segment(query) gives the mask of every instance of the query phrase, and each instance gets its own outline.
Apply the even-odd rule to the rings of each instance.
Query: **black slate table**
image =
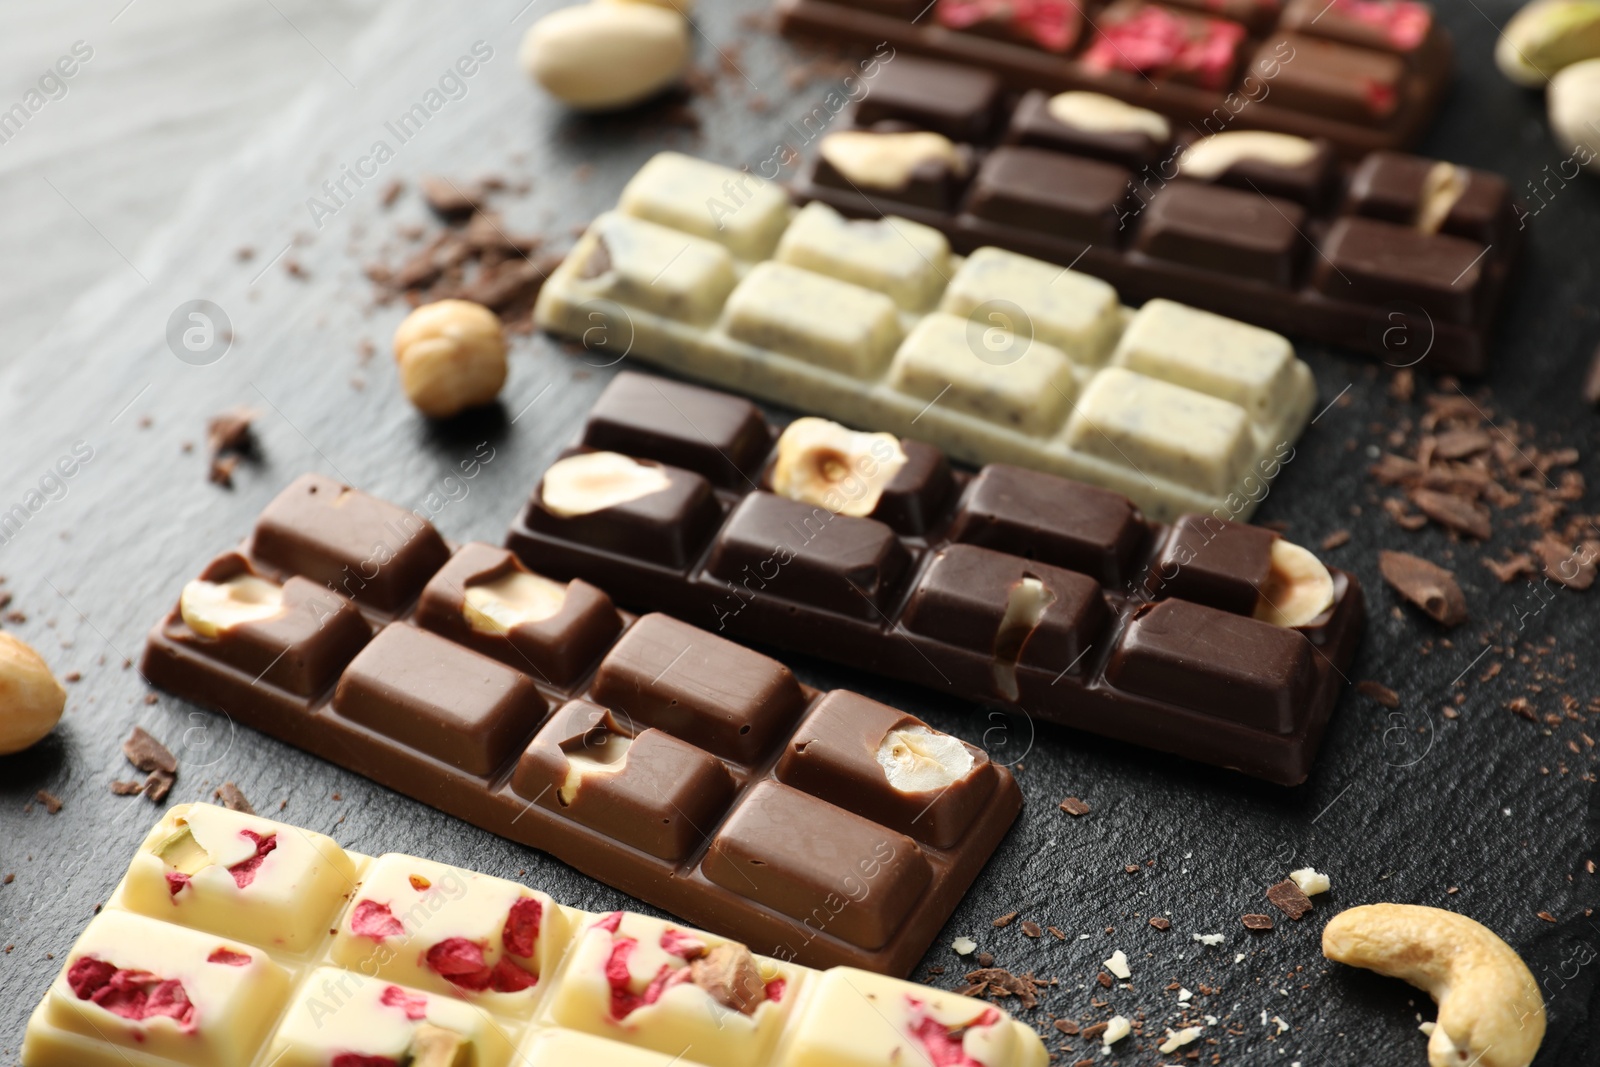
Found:
[[[833,84],[824,76],[792,89],[789,76],[809,54],[750,27],[755,0],[705,0],[695,16],[697,58],[716,74],[713,91],[691,100],[701,129],[686,130],[667,107],[597,121],[568,115],[526,84],[514,60],[520,33],[545,9],[517,1],[447,5],[393,3],[337,69],[328,70],[235,158],[216,161],[161,239],[83,299],[58,329],[0,376],[0,510],[30,508],[0,546],[14,618],[3,623],[75,680],[63,725],[35,750],[0,760],[0,875],[15,875],[0,887],[0,1061],[15,1062],[26,1017],[161,808],[108,792],[111,779],[131,776],[118,745],[136,722],[171,744],[183,765],[169,804],[205,798],[232,779],[259,808],[369,852],[408,851],[527,882],[586,909],[639,905],[536,852],[486,834],[229,721],[151,692],[134,670],[145,632],[207,558],[244,535],[257,511],[298,472],[316,469],[409,507],[442,496],[438,524],[449,538],[498,541],[538,474],[570,437],[613,369],[537,336],[517,342],[511,379],[497,410],[430,426],[404,403],[385,352],[402,307],[375,307],[361,267],[405,221],[426,221],[414,192],[385,210],[379,191],[392,178],[496,172],[532,181],[528,195],[503,200],[510,225],[562,241],[613,200],[635,167],[664,146],[753,167],[797,135],[788,122],[817,108]],[[1577,659],[1563,686],[1584,701],[1596,694],[1597,593],[1559,593],[1530,615],[1526,583],[1499,584],[1477,560],[1517,535],[1503,530],[1487,550],[1454,544],[1436,528],[1404,534],[1384,515],[1365,469],[1388,427],[1419,409],[1389,398],[1388,377],[1365,357],[1303,345],[1328,408],[1257,513],[1309,545],[1342,527],[1354,537],[1328,557],[1367,583],[1370,627],[1351,679],[1377,679],[1400,693],[1396,710],[1347,692],[1309,783],[1291,791],[934,697],[927,692],[786,655],[808,684],[852,687],[965,737],[1016,767],[1027,810],[915,975],[952,989],[970,967],[948,945],[967,934],[1002,967],[1057,980],[1030,1019],[1139,1016],[1153,1037],[1178,1015],[1177,981],[1219,1022],[1191,1049],[1229,1064],[1406,1065],[1426,1062],[1418,1021],[1433,1014],[1427,997],[1399,983],[1326,963],[1318,952],[1320,926],[1340,907],[1379,900],[1449,906],[1489,924],[1521,951],[1544,985],[1551,1018],[1541,1064],[1595,1063],[1600,1041],[1600,937],[1600,881],[1586,871],[1600,827],[1594,750],[1568,751],[1578,725],[1547,730],[1504,709],[1534,669],[1513,658],[1491,683],[1466,670],[1489,637],[1520,650],[1546,641]],[[1566,178],[1542,119],[1542,99],[1503,83],[1488,58],[1511,0],[1442,1],[1440,14],[1456,37],[1461,74],[1423,152],[1504,173],[1529,200],[1528,251],[1490,378],[1496,413],[1589,452],[1597,424],[1577,393],[1600,330],[1594,294],[1600,233],[1600,181]],[[1473,610],[1448,647],[1418,654],[1436,629],[1380,583],[1375,562],[1379,547],[1403,547],[1456,567]],[[205,482],[204,419],[233,403],[257,408],[263,459],[241,466],[231,492]],[[1240,927],[1241,913],[1267,910],[1262,889],[1304,864],[1330,873],[1334,887],[1307,919],[1255,936]],[[177,360],[165,340],[170,314],[194,298],[219,304],[236,334],[226,356],[203,367]],[[386,128],[480,40],[494,53],[404,144]],[[384,139],[394,151],[376,177],[315,219],[306,201]],[[1102,990],[1094,978],[1116,948],[1130,957],[1133,989]],[[40,481],[79,441],[94,457],[65,482]],[[1034,940],[991,921],[1010,911],[1066,934]],[[1118,1063],[1169,1063],[1149,1039],[1118,1045]],[[470,483],[448,479],[485,440],[495,456]],[[1093,813],[1071,820],[1056,807],[1068,794],[1085,798]],[[43,788],[66,802],[56,815],[31,799]],[[1455,720],[1439,712],[1458,690],[1468,695]],[[368,365],[357,354],[364,338],[381,350]],[[1099,1050],[1074,1040],[1066,1063]],[[1579,466],[1593,482],[1600,468],[1587,453]],[[1215,948],[1192,937],[1225,933]]]

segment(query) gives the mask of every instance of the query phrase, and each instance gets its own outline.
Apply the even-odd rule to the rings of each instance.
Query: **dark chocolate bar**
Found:
[[[666,615],[621,614],[604,592],[582,580],[556,582],[526,569],[505,549],[471,542],[453,552],[420,516],[314,474],[286,488],[262,514],[249,541],[212,562],[149,636],[142,671],[155,685],[496,833],[542,850],[627,893],[783,958],[905,974],[921,956],[1020,811],[1021,795],[1011,774],[978,749],[932,730],[910,716],[847,691],[815,692],[776,661]],[[620,404],[589,424],[594,440],[648,448],[680,462],[642,499],[557,523],[556,530],[588,538],[601,551],[680,571],[700,556],[725,515],[725,497],[770,451],[770,429],[758,413],[730,407],[691,414],[701,438],[673,414]]]
[[[901,52],[961,63],[990,73],[1010,90],[1090,90],[1146,107],[1206,129],[1259,129],[1327,140],[1348,157],[1407,147],[1418,140],[1435,113],[1452,76],[1453,47],[1429,5],[1411,0],[1135,0],[1024,3],[1013,0],[940,0],[907,4],[889,0],[775,0],[782,32],[868,46],[877,50],[861,67],[868,94],[877,95],[883,74],[904,61]],[[978,135],[949,131],[952,139]],[[930,82],[933,100],[944,93]]]
[[[978,92],[983,71],[904,56],[883,67],[866,98],[820,144],[820,151],[794,185],[798,201],[823,201],[851,218],[898,216],[938,229],[959,253],[993,245],[1103,277],[1129,300],[1167,298],[1288,334],[1350,346],[1402,367],[1420,362],[1440,372],[1482,374],[1488,366],[1491,335],[1521,244],[1508,182],[1497,175],[1394,152],[1375,152],[1353,165],[1341,164],[1328,141],[1232,130],[1200,138],[1155,114],[1087,93],[1004,95],[998,77]],[[917,132],[959,131],[953,158],[975,161],[944,176],[939,199],[884,183],[843,161],[840,138],[899,138]],[[949,79],[960,91],[940,90]]]
[[[731,456],[712,446],[690,454],[677,445],[685,426],[748,427],[760,412],[743,398],[627,372],[607,387],[576,447],[549,470],[507,537],[509,547],[539,572],[595,582],[629,605],[668,612],[697,625],[923,684],[938,691],[1229,768],[1285,785],[1305,780],[1365,622],[1360,584],[1268,530],[1232,522],[1221,514],[1185,516],[1169,526],[1151,523],[1122,495],[1047,474],[993,463],[972,476],[952,469],[937,450],[921,442],[854,433],[813,418],[793,423],[768,457],[746,450],[737,459],[738,481],[725,478]],[[603,456],[614,481],[633,465],[640,502],[663,490],[651,473],[670,456],[689,465],[673,472],[712,484],[725,516],[717,532],[695,538],[696,558],[688,565],[664,565],[651,555],[615,552],[591,535],[615,508],[601,506],[579,518],[552,513],[548,486],[567,483],[567,465]],[[809,780],[845,780],[852,772],[817,760],[792,749],[781,765]],[[905,814],[888,794],[860,812],[893,827]],[[653,540],[681,540],[681,533],[664,523]],[[873,716],[850,712],[857,729]],[[746,432],[745,440],[771,439],[770,433]],[[965,817],[952,811],[951,834]]]

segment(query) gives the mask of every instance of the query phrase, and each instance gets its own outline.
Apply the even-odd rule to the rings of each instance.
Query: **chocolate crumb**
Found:
[[[147,705],[154,705],[158,703],[158,695],[152,692],[145,695],[142,702]]]
[[[991,968],[994,962],[994,958],[991,953],[983,952],[979,952],[976,958],[980,968]]]
[[[213,455],[250,452],[252,445],[252,425],[258,413],[243,407],[233,407],[210,417],[206,426],[207,447]]]
[[[1242,916],[1242,923],[1248,929],[1254,931],[1265,931],[1273,929],[1274,923],[1270,916],[1258,913],[1250,913]]]
[[[43,804],[49,814],[55,815],[63,808],[63,802],[53,794],[45,790],[41,789],[36,791],[35,795],[39,802]]]
[[[170,772],[157,770],[150,773],[144,784],[144,795],[153,802],[159,804],[165,800],[175,782],[175,775]]]
[[[1546,922],[1555,923],[1558,921],[1550,912],[1542,910],[1536,913],[1538,918]]]
[[[1400,703],[1399,695],[1392,689],[1378,682],[1371,680],[1362,680],[1355,685],[1357,691],[1382,706],[1390,709],[1397,708]]]
[[[234,782],[226,780],[214,793],[214,798],[219,800],[223,806],[231,810],[251,815],[256,814],[253,808]]]
[[[993,920],[992,927],[999,928],[1003,928],[1008,926],[1017,919],[1019,912],[1013,911]]]
[[[1480,560],[1494,575],[1501,583],[1508,583],[1521,576],[1534,574],[1535,568],[1532,556],[1526,553],[1517,553],[1503,561],[1486,559]]]
[[[1427,489],[1417,488],[1410,493],[1411,501],[1430,519],[1457,532],[1479,540],[1487,539],[1491,532],[1489,512],[1487,508],[1464,497]]]
[[[82,680],[82,676],[81,672],[75,670],[63,675],[63,680],[68,683],[76,683]]]
[[[15,879],[14,873],[7,873],[3,879],[3,884],[9,885],[13,883]],[[7,950],[9,952],[9,945]]]
[[[1411,554],[1384,550],[1379,553],[1379,570],[1387,583],[1404,597],[1442,625],[1453,627],[1465,621],[1468,616],[1465,598],[1451,571]]]
[[[1415,392],[1415,377],[1414,372],[1408,369],[1400,369],[1395,372],[1391,380],[1388,391],[1389,396],[1396,401],[1407,403],[1413,399]]]
[[[1597,349],[1593,357],[1582,388],[1582,399],[1592,407],[1600,407],[1600,349]]]
[[[1067,940],[1067,935],[1056,926],[1050,926],[1046,929],[1052,936],[1059,940],[1063,941]],[[1590,861],[1589,870],[1591,874],[1594,873],[1594,866],[1593,861]]]
[[[1281,882],[1269,887],[1265,892],[1267,899],[1290,919],[1297,921],[1313,909],[1312,902],[1293,880],[1286,879]]]
[[[1080,1031],[1080,1035],[1084,1040],[1091,1041],[1097,1039],[1108,1029],[1109,1022],[1099,1022],[1087,1027],[1083,1027]]]
[[[1108,973],[1103,971],[1098,973],[1096,980],[1103,988],[1111,988],[1113,984],[1113,977]]]
[[[1322,550],[1329,551],[1343,546],[1351,541],[1352,533],[1347,529],[1342,528],[1334,531],[1324,538],[1320,546]]]
[[[470,185],[464,188],[446,178],[432,175],[421,177],[420,186],[423,197],[430,210],[447,219],[468,215],[480,206],[481,193],[478,187]]]
[[[1161,931],[1166,931],[1170,929],[1171,923],[1169,919],[1161,916],[1152,916],[1149,920],[1149,925],[1154,928]]]
[[[223,488],[233,488],[233,474],[238,465],[240,459],[236,456],[231,455],[213,458],[208,466],[208,481]]]
[[[1089,813],[1093,809],[1080,799],[1074,796],[1069,796],[1060,803],[1060,810],[1073,817],[1080,817]]]
[[[1596,577],[1595,553],[1585,548],[1576,549],[1553,538],[1547,537],[1535,542],[1531,547],[1532,553],[1537,556],[1546,574],[1553,580],[1571,589],[1585,590],[1592,586]]]
[[[141,727],[135,726],[131,734],[123,743],[122,750],[129,762],[139,770],[147,772],[162,772],[174,776],[178,768],[177,760],[167,748]]]
[[[110,783],[110,789],[113,794],[121,796],[137,795],[144,789],[144,783],[136,781],[120,780],[115,780]]]
[[[404,191],[404,183],[397,179],[388,183],[381,192],[379,199],[380,205],[387,208],[393,205]]]
[[[1043,932],[1041,927],[1036,923],[1032,921],[1023,921],[1021,924],[1021,929],[1024,935],[1030,938],[1037,938],[1041,936]]]
[[[1062,1034],[1068,1036],[1078,1036],[1080,1032],[1080,1028],[1077,1020],[1065,1019],[1055,1019],[1052,1025],[1055,1029]]]

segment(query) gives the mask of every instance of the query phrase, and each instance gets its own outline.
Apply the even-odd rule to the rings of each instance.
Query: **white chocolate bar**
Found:
[[[283,823],[198,804],[174,806],[146,838],[115,894],[66,955],[61,971],[30,1019],[22,1050],[22,1067],[667,1067],[905,1067],[926,1061],[975,1067],[1043,1067],[1048,1057],[1038,1035],[991,1004],[846,967],[820,972],[748,953],[744,947],[679,924],[627,912],[585,914],[519,884],[416,857],[392,854],[375,859],[345,851],[330,839]],[[168,874],[183,874],[181,893],[166,894]],[[234,884],[241,863],[251,864],[247,886]],[[281,843],[264,851],[245,832]],[[207,871],[220,871],[229,887],[211,885]]]
[[[1156,521],[1224,507],[1231,519],[1247,519],[1261,495],[1253,490],[1283,465],[1276,459],[1306,426],[1316,403],[1313,375],[1281,335],[1158,299],[1136,312],[1122,307],[1112,286],[1087,275],[991,247],[957,258],[938,232],[901,218],[849,222],[822,203],[789,210],[775,188],[746,173],[663,152],[631,179],[616,210],[600,216],[542,288],[535,315],[542,328],[593,348],[624,352],[715,384],[868,429],[925,439],[965,462],[1010,462],[1097,484],[1128,495]],[[959,330],[939,315],[969,320],[974,328]]]

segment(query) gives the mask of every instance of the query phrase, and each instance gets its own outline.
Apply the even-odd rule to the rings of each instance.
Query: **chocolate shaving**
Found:
[[[1258,913],[1250,913],[1242,916],[1242,923],[1248,929],[1254,931],[1264,931],[1273,929],[1274,923],[1270,916]]]
[[[144,784],[144,795],[153,802],[158,804],[165,800],[175,782],[175,774],[165,771],[157,770],[150,773]]]
[[[1573,590],[1586,590],[1594,583],[1596,576],[1596,548],[1600,547],[1591,541],[1576,549],[1549,537],[1536,541],[1530,548],[1542,564],[1545,574],[1555,581]]]
[[[1109,1022],[1099,1022],[1092,1025],[1081,1028],[1080,1035],[1084,1040],[1091,1041],[1098,1039],[1108,1028]]]
[[[1080,799],[1074,796],[1069,796],[1060,803],[1060,810],[1073,817],[1080,817],[1089,813],[1093,809]]]
[[[1037,938],[1041,936],[1043,932],[1041,927],[1036,923],[1032,921],[1023,921],[1021,924],[1021,929],[1024,935],[1030,938]]]
[[[1356,688],[1358,692],[1386,708],[1392,709],[1398,707],[1400,703],[1400,698],[1394,690],[1378,682],[1371,680],[1364,680],[1357,683]]]
[[[1592,407],[1600,407],[1600,349],[1597,349],[1591,361],[1582,389],[1583,400]]]
[[[1104,988],[1110,989],[1113,984],[1113,978],[1109,973],[1102,971],[1097,974],[1096,981]]]
[[[1468,618],[1466,600],[1452,573],[1444,568],[1410,554],[1384,550],[1379,553],[1379,569],[1385,581],[1404,597],[1438,622],[1448,627],[1459,625]]]
[[[143,791],[144,783],[136,781],[120,780],[115,780],[110,783],[110,789],[113,794],[121,796],[137,795]]]
[[[1486,507],[1460,496],[1428,489],[1419,488],[1411,491],[1410,499],[1424,515],[1443,526],[1479,540],[1487,539],[1491,532],[1489,511]]]
[[[141,727],[135,726],[131,734],[123,743],[122,750],[129,762],[140,771],[151,772],[164,772],[174,776],[178,768],[177,760],[167,748]]]
[[[421,192],[428,207],[443,218],[458,218],[469,214],[478,208],[483,194],[481,186],[468,184],[465,188],[450,180],[439,176],[428,175],[421,178],[420,183]]]
[[[1008,926],[1018,918],[1019,912],[1013,911],[993,920],[992,925],[996,928],[1003,928]]]
[[[1040,983],[1030,974],[1018,976],[1002,968],[985,967],[967,973],[964,977],[969,984],[960,994],[970,996],[1017,997],[1024,1008],[1030,1010],[1037,1006]]]
[[[1331,533],[1323,539],[1320,546],[1322,550],[1329,551],[1343,546],[1351,540],[1352,534],[1348,529],[1340,529]]]
[[[1080,1028],[1077,1020],[1065,1019],[1055,1019],[1052,1024],[1055,1029],[1062,1034],[1068,1036],[1078,1036],[1080,1032]]]
[[[252,446],[252,425],[258,414],[248,408],[236,407],[221,412],[208,420],[206,430],[207,447],[213,455],[248,452]]]
[[[1269,902],[1289,918],[1297,921],[1313,909],[1312,902],[1293,880],[1287,879],[1267,888],[1265,894]]]
[[[255,811],[252,806],[234,782],[226,781],[214,792],[214,797],[225,807],[234,811],[254,815]]]
[[[37,800],[45,806],[48,813],[52,815],[59,813],[63,806],[61,799],[44,789],[38,789],[35,795]]]
[[[1484,559],[1480,561],[1503,583],[1508,583],[1521,576],[1534,574],[1536,569],[1532,556],[1526,553],[1519,553],[1503,561]]]
[[[1166,931],[1170,929],[1171,923],[1169,919],[1161,916],[1152,916],[1149,920],[1149,925],[1154,928],[1161,931]]]

